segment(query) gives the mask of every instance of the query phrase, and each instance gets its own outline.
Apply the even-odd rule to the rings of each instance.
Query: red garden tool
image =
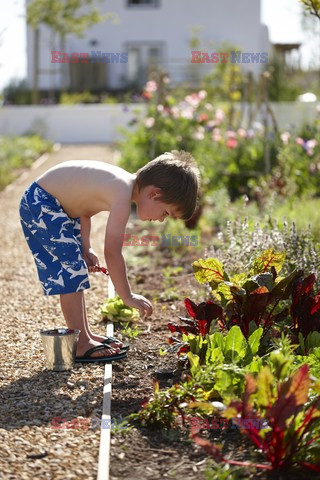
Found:
[[[108,270],[104,267],[96,266],[96,271],[99,271],[103,273],[108,276],[109,274]]]

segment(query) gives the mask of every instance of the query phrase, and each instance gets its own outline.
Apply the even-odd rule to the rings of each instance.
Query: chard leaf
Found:
[[[260,327],[254,331],[250,336],[248,340],[248,343],[251,349],[253,355],[257,354],[258,350],[259,350],[261,337],[263,332],[263,329],[264,328]]]
[[[229,301],[232,300],[233,296],[229,285],[225,282],[222,282],[218,285],[217,285],[210,283],[210,286],[213,290],[212,294],[213,293],[216,298],[224,305]]]
[[[279,282],[277,282],[272,291],[272,299],[275,300],[284,300],[288,299],[292,292],[293,284],[295,280],[303,274],[302,270],[296,271],[296,270],[286,277],[282,278]]]
[[[314,348],[319,347],[320,345],[320,333],[316,331],[314,331],[309,333],[306,339],[305,344],[306,351],[308,352]],[[301,335],[301,333],[298,334]]]
[[[214,385],[214,389],[219,392],[223,392],[225,395],[232,384],[232,377],[229,372],[221,369],[217,372],[216,376],[216,380]]]
[[[201,284],[208,282],[212,285],[218,285],[225,280],[228,280],[228,276],[226,274],[224,270],[223,264],[219,260],[212,258],[207,259],[200,259],[196,261],[192,264],[196,280]]]
[[[215,333],[209,336],[209,339],[211,348],[219,347],[223,353],[224,351],[224,338],[221,332],[216,332]]]
[[[260,371],[257,378],[257,400],[261,406],[267,407],[271,405],[274,396],[273,393],[274,378],[272,373],[269,367],[265,366]]]
[[[225,358],[228,363],[235,363],[245,356],[247,344],[244,336],[239,326],[233,326],[228,333],[225,339]]]
[[[194,376],[197,371],[200,367],[200,360],[199,356],[192,353],[193,352],[188,352],[187,356],[190,363],[190,369],[191,375],[193,375]]]
[[[267,288],[269,292],[272,290],[274,285],[273,278],[272,274],[269,272],[265,272],[267,273],[261,273],[253,276],[251,279],[260,286],[263,286]]]
[[[271,409],[267,413],[267,417],[274,427],[275,425],[282,430],[285,430],[286,426],[286,420],[298,412],[307,401],[310,382],[309,371],[309,367],[305,364],[300,367],[295,374],[290,377],[287,381],[282,384],[279,390],[277,401],[273,405]]]
[[[206,364],[209,363],[216,363],[220,364],[224,363],[224,357],[222,352],[220,348],[218,347],[212,349],[208,348],[206,355]]]
[[[256,275],[261,273],[265,273],[272,268],[273,266],[278,274],[281,270],[285,259],[285,252],[276,252],[272,249],[267,249],[258,257],[254,259],[251,265],[250,272],[250,276]]]
[[[255,280],[254,282],[253,278],[254,277],[250,278],[244,283],[242,287],[244,288],[247,294],[249,294],[255,290],[259,287],[259,285]]]

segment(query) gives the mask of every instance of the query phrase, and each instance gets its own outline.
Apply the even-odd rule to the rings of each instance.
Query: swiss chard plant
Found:
[[[320,292],[313,296],[313,289],[316,277],[313,273],[307,277],[303,279],[303,277],[298,278],[294,284],[292,294],[292,302],[290,310],[292,322],[290,329],[296,343],[299,343],[303,354],[308,354],[313,348],[320,347]]]
[[[208,334],[209,334],[211,324],[214,319],[219,319],[217,323],[223,325],[223,309],[212,301],[201,302],[198,306],[187,297],[184,301],[185,307],[191,318],[179,317],[180,321],[184,323],[179,325],[179,324],[172,322],[168,323],[169,330],[173,333],[181,333],[186,336],[191,335],[196,336],[200,336],[200,340]],[[187,352],[190,350],[190,345],[185,341],[182,342],[175,337],[170,337],[169,342],[173,347],[170,351],[177,351],[179,356],[180,355]]]
[[[283,471],[292,467],[305,467],[320,473],[319,453],[320,449],[320,399],[318,395],[310,401],[309,390],[311,381],[308,365],[303,365],[284,382],[277,382],[268,367],[262,368],[255,380],[251,375],[247,375],[245,390],[241,400],[233,401],[223,413],[225,417],[234,420],[241,428],[241,432],[247,435],[266,457],[268,464],[254,465],[258,467]],[[218,461],[241,464],[223,457],[218,447],[200,436],[198,428],[193,428],[192,433],[192,438]],[[320,386],[318,382],[313,388],[320,394]]]
[[[102,319],[115,322],[123,321],[121,322],[137,322],[139,319],[139,311],[135,308],[130,307],[126,306],[118,295],[113,298],[107,299],[102,305],[100,311]]]
[[[174,385],[168,389],[164,390],[160,390],[158,382],[155,382],[153,395],[149,398],[145,399],[141,404],[142,408],[139,412],[131,414],[129,418],[132,423],[137,423],[143,426],[147,426],[153,428],[169,429],[174,428],[177,424],[177,420],[184,419],[187,405],[193,401],[206,401],[205,390],[199,386],[188,374],[180,383]]]
[[[192,368],[196,361],[199,365],[206,364],[236,364],[240,366],[244,366],[249,364],[257,353],[259,349],[261,336],[263,332],[262,328],[259,328],[252,333],[247,341],[239,326],[233,326],[226,336],[219,332],[214,333],[205,337],[189,335],[188,337],[182,337],[190,347],[188,355],[189,360]]]
[[[276,326],[287,318],[289,314],[288,307],[282,304],[289,299],[295,280],[302,275],[302,271],[295,271],[285,277],[279,276],[285,257],[285,252],[276,252],[272,249],[268,249],[259,256],[251,261],[247,272],[235,275],[230,278],[219,260],[212,258],[196,260],[193,264],[195,277],[200,284],[209,283],[213,295],[223,309],[223,316],[218,325],[223,329],[228,329],[237,324],[246,338],[257,328],[262,327],[263,331],[262,339],[273,333],[276,333]]]

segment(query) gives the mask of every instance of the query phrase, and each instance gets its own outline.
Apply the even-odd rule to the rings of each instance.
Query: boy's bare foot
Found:
[[[101,346],[101,342],[98,342],[90,339],[89,342],[83,343],[78,342],[77,351],[75,356],[80,357],[84,356],[87,351],[92,348],[96,346]],[[106,347],[106,348],[92,353],[92,358],[95,357],[103,357],[112,356],[120,352],[120,348],[110,348]]]

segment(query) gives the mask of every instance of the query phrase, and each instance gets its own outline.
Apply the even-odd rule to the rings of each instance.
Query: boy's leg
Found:
[[[82,291],[66,294],[61,294],[60,297],[61,308],[68,328],[81,330],[78,343],[76,356],[83,356],[88,349],[101,344],[90,337],[87,327],[87,321],[84,309],[84,292]],[[93,353],[91,357],[98,356],[109,356],[113,355],[119,351],[118,347],[113,349],[107,349],[98,351]]]
[[[85,297],[83,294],[83,319],[84,317],[86,331],[87,331],[90,338],[95,341],[100,343],[105,341],[106,340],[106,336],[101,335],[97,335],[93,333],[90,327],[87,315],[87,311],[86,306]],[[111,339],[108,343],[109,346],[116,349],[120,347],[120,350],[123,345],[124,344],[117,339],[116,341],[111,341]]]
[[[101,342],[105,341],[106,337],[107,336],[98,335],[93,333],[90,327],[87,316],[87,312],[85,302],[85,295],[83,295],[83,314],[85,326],[85,328],[87,332],[89,337],[93,340],[100,343]],[[108,342],[108,345],[113,348],[117,349],[122,347],[123,343],[118,340],[116,342],[112,342],[112,341]]]

